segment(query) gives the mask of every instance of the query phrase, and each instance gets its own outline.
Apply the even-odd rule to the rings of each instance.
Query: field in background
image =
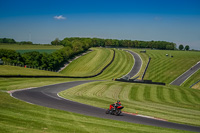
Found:
[[[112,81],[102,81],[98,82],[95,82],[82,85],[66,90],[60,93],[60,96],[75,101],[87,104],[98,107],[105,108],[105,109],[109,107],[109,105],[119,100],[121,101],[123,106],[125,106],[124,111],[134,113],[138,112],[140,114],[149,116],[153,116],[157,118],[160,118],[175,122],[188,124],[200,126],[200,91],[198,90],[186,88],[175,86],[164,86],[154,85],[127,83]]]
[[[30,50],[15,50],[18,52],[22,54],[27,52],[31,52],[34,51],[42,53],[48,53],[49,54],[54,52],[58,49],[30,49],[32,50],[28,49]]]
[[[57,50],[63,48],[63,46],[59,46],[49,45],[33,45],[35,44],[31,45],[27,45],[13,44],[0,44],[0,49],[4,49],[19,50],[37,50],[41,49],[42,50],[43,49],[44,50],[48,49],[46,50],[50,49],[54,49]]]
[[[39,75],[54,76],[62,76],[62,74],[54,72],[42,70],[35,69],[29,68],[20,67],[16,66],[2,65],[0,65],[0,75]]]
[[[151,80],[157,82],[171,83],[174,80],[194,65],[199,61],[200,61],[200,52],[190,51],[176,51],[158,50],[146,50],[147,52],[146,54],[151,57],[151,61],[148,68],[145,76],[144,79]],[[168,56],[165,55],[168,54]],[[169,57],[172,56],[174,57]]]

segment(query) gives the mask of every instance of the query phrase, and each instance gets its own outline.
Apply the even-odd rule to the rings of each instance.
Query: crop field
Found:
[[[0,44],[0,49],[4,49],[19,50],[41,50],[39,49],[43,50],[42,49],[46,50],[50,49],[54,50],[53,49],[57,50],[63,48],[63,46],[59,46],[47,45],[41,45],[43,44],[39,45],[27,45],[13,44]]]
[[[194,65],[199,61],[200,61],[200,52],[190,51],[176,51],[158,50],[146,50],[147,52],[146,54],[151,57],[151,61],[148,68],[145,76],[144,79],[151,80],[159,82],[170,83],[187,70]],[[174,57],[170,57],[171,54]],[[168,56],[165,55],[168,54]]]
[[[114,81],[102,81],[98,82],[90,83],[78,86],[60,93],[60,96],[64,97],[71,100],[107,109],[109,105],[119,100],[120,100],[125,107],[123,111],[134,113],[138,112],[140,114],[165,119],[169,121],[194,125],[200,126],[200,91],[198,90],[172,86],[166,86],[150,85],[118,82]]]

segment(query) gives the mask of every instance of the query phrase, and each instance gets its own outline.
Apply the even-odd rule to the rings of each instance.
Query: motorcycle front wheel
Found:
[[[108,114],[109,114],[110,110],[108,108],[105,113]]]

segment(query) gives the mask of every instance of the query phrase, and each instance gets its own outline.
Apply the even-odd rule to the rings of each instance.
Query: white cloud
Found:
[[[54,19],[63,20],[61,19],[66,19],[66,17],[64,17],[61,15],[57,16],[54,16]]]

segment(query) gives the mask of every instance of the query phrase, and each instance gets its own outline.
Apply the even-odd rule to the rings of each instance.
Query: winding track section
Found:
[[[200,69],[200,62],[197,63],[197,64],[192,67],[180,76],[171,83],[171,85],[175,85],[180,86],[183,82],[184,84],[185,79],[186,80],[191,76],[197,71]]]
[[[118,116],[109,115],[105,114],[105,109],[95,107],[72,101],[59,97],[58,94],[59,92],[73,87],[79,85],[91,82],[95,82],[95,80],[92,81],[89,80],[85,81],[76,81],[57,84],[46,86],[25,90],[20,90],[12,92],[11,95],[12,96],[18,99],[25,101],[29,103],[35,104],[51,108],[68,111],[85,115],[97,117],[102,118],[110,119],[128,122],[155,126],[169,128],[184,130],[191,131],[200,132],[200,127],[198,127],[187,125],[174,123],[155,119],[147,118],[135,115],[125,114]],[[133,66],[137,65],[135,60],[135,65]]]
[[[136,75],[137,75],[138,71],[139,72],[142,65],[142,61],[140,56],[136,53],[128,50],[125,50],[125,51],[130,53],[133,57],[135,62],[134,65],[131,70],[127,75],[123,76],[123,77],[127,76],[131,78]]]

